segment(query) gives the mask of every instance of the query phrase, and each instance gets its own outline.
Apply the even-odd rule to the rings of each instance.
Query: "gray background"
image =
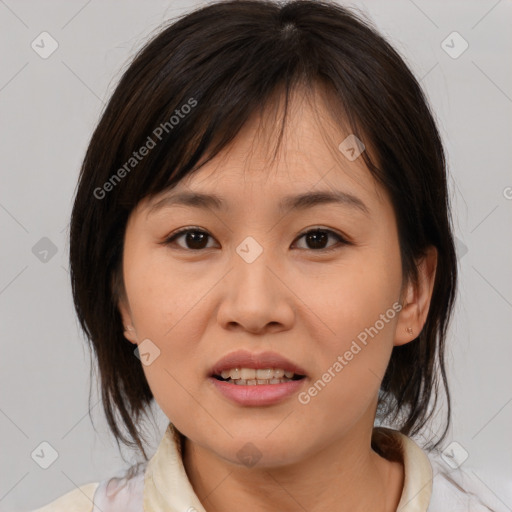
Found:
[[[189,1],[28,1],[0,0],[1,65],[0,70],[1,167],[0,210],[1,244],[0,287],[1,335],[0,386],[0,511],[24,511],[38,507],[79,486],[111,476],[126,467],[104,421],[94,375],[91,405],[94,426],[88,416],[89,354],[75,319],[70,290],[68,266],[68,222],[80,163],[98,117],[130,57],[163,22],[202,3]],[[512,440],[511,329],[512,307],[512,175],[510,168],[512,93],[512,77],[510,73],[512,2],[503,0],[461,2],[407,0],[380,2],[376,0],[349,4],[359,6],[404,56],[425,89],[436,114],[449,157],[450,186],[461,273],[461,282],[455,318],[450,331],[449,372],[454,401],[453,426],[444,447],[456,440],[470,455],[460,469],[476,476],[506,509],[512,510]],[[58,459],[47,469],[42,469],[30,455],[45,440],[58,452]],[[30,47],[43,30],[49,32],[60,46],[45,60]],[[470,46],[459,58],[452,58],[441,45],[451,32],[458,31]],[[152,454],[168,421],[157,409],[157,426],[148,428],[153,444],[148,453]],[[461,41],[448,42],[457,52]],[[122,451],[130,461],[131,452]]]

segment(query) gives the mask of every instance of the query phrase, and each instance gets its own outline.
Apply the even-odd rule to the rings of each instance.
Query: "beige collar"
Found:
[[[144,510],[150,510],[154,512],[206,512],[193,489],[184,468],[178,444],[173,434],[172,425],[169,424],[155,454],[148,463],[144,479]],[[398,442],[401,449],[404,466],[404,486],[397,512],[426,512],[431,498],[433,471],[428,457],[416,443],[406,436],[394,430],[377,427],[373,430]]]

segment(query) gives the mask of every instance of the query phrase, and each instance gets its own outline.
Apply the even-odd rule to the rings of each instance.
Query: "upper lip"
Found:
[[[243,368],[264,369],[273,368],[282,369],[286,371],[290,371],[298,375],[305,375],[305,371],[301,367],[275,352],[271,352],[253,353],[246,350],[237,350],[226,355],[216,362],[211,371],[211,375],[220,375],[223,370],[229,370],[235,368]]]

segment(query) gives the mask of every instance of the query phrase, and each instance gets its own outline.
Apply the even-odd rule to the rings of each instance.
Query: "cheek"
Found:
[[[314,284],[302,278],[303,287],[299,292],[321,321],[330,344],[335,344],[337,348],[357,337],[359,333],[372,326],[388,311],[399,298],[401,282],[400,256],[392,251],[376,251],[365,249],[354,253],[338,265],[333,265],[324,272],[315,276]],[[390,322],[385,323],[384,329],[379,321],[380,331],[390,332]],[[294,283],[302,283],[298,275]],[[393,308],[389,316],[396,317]]]
[[[171,396],[176,404],[180,405],[180,384],[191,380],[191,361],[197,361],[197,356],[200,325],[197,321],[197,312],[201,310],[200,298],[205,294],[204,283],[199,279],[194,279],[186,273],[172,268],[169,264],[169,258],[165,256],[165,251],[157,250],[152,251],[140,244],[127,244],[125,249],[124,272],[126,289],[139,341],[150,340],[153,345],[148,345],[157,356],[151,364],[143,366],[144,372],[157,401],[165,411],[166,407],[162,400],[172,402],[165,397]]]
[[[203,304],[198,300],[205,294],[204,283],[197,279],[192,279],[182,272],[177,272],[170,269],[169,264],[156,258],[141,257],[137,260],[127,261],[126,273],[127,291],[130,301],[130,305],[140,341],[149,339],[154,345],[150,345],[158,356],[149,364],[143,364],[143,370],[156,402],[167,417],[172,419],[178,427],[188,431],[193,427],[186,423],[191,405],[191,398],[187,391],[196,387],[197,370],[196,363],[199,359],[200,331],[202,327],[197,316]]]
[[[320,379],[331,391],[324,394],[326,400],[350,404],[357,408],[358,402],[362,405],[375,397],[386,369],[392,351],[399,306],[398,301],[401,283],[401,268],[397,242],[397,248],[386,250],[366,248],[334,268],[329,274],[322,275],[308,293],[308,306],[317,313],[321,320],[321,330],[311,334],[318,349],[315,377]]]
[[[324,421],[333,423],[335,431],[337,425],[346,428],[355,423],[364,415],[372,411],[392,352],[395,327],[398,313],[383,292],[379,297],[359,290],[357,296],[344,293],[330,315],[324,317],[336,334],[324,332],[323,337],[319,332],[313,340],[316,347],[314,364],[315,372],[302,398],[301,403],[310,408],[308,414],[321,424]]]
[[[165,250],[151,250],[146,247],[135,246],[126,251],[125,265],[124,269],[127,292],[139,335],[164,341],[182,339],[175,333],[182,328],[183,321],[204,294],[204,281],[183,271],[183,266],[176,267],[170,264],[170,258],[166,255]]]

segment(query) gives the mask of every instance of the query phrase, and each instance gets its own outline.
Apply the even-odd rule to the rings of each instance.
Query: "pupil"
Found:
[[[200,249],[204,247],[204,241],[206,240],[207,236],[206,234],[198,231],[195,231],[187,233],[186,237],[187,245],[192,248],[195,249]],[[200,243],[203,242],[203,244]]]
[[[325,232],[321,231],[316,231],[308,234],[307,237],[308,243],[314,247],[315,248],[323,248],[324,245],[328,238],[328,236]]]

